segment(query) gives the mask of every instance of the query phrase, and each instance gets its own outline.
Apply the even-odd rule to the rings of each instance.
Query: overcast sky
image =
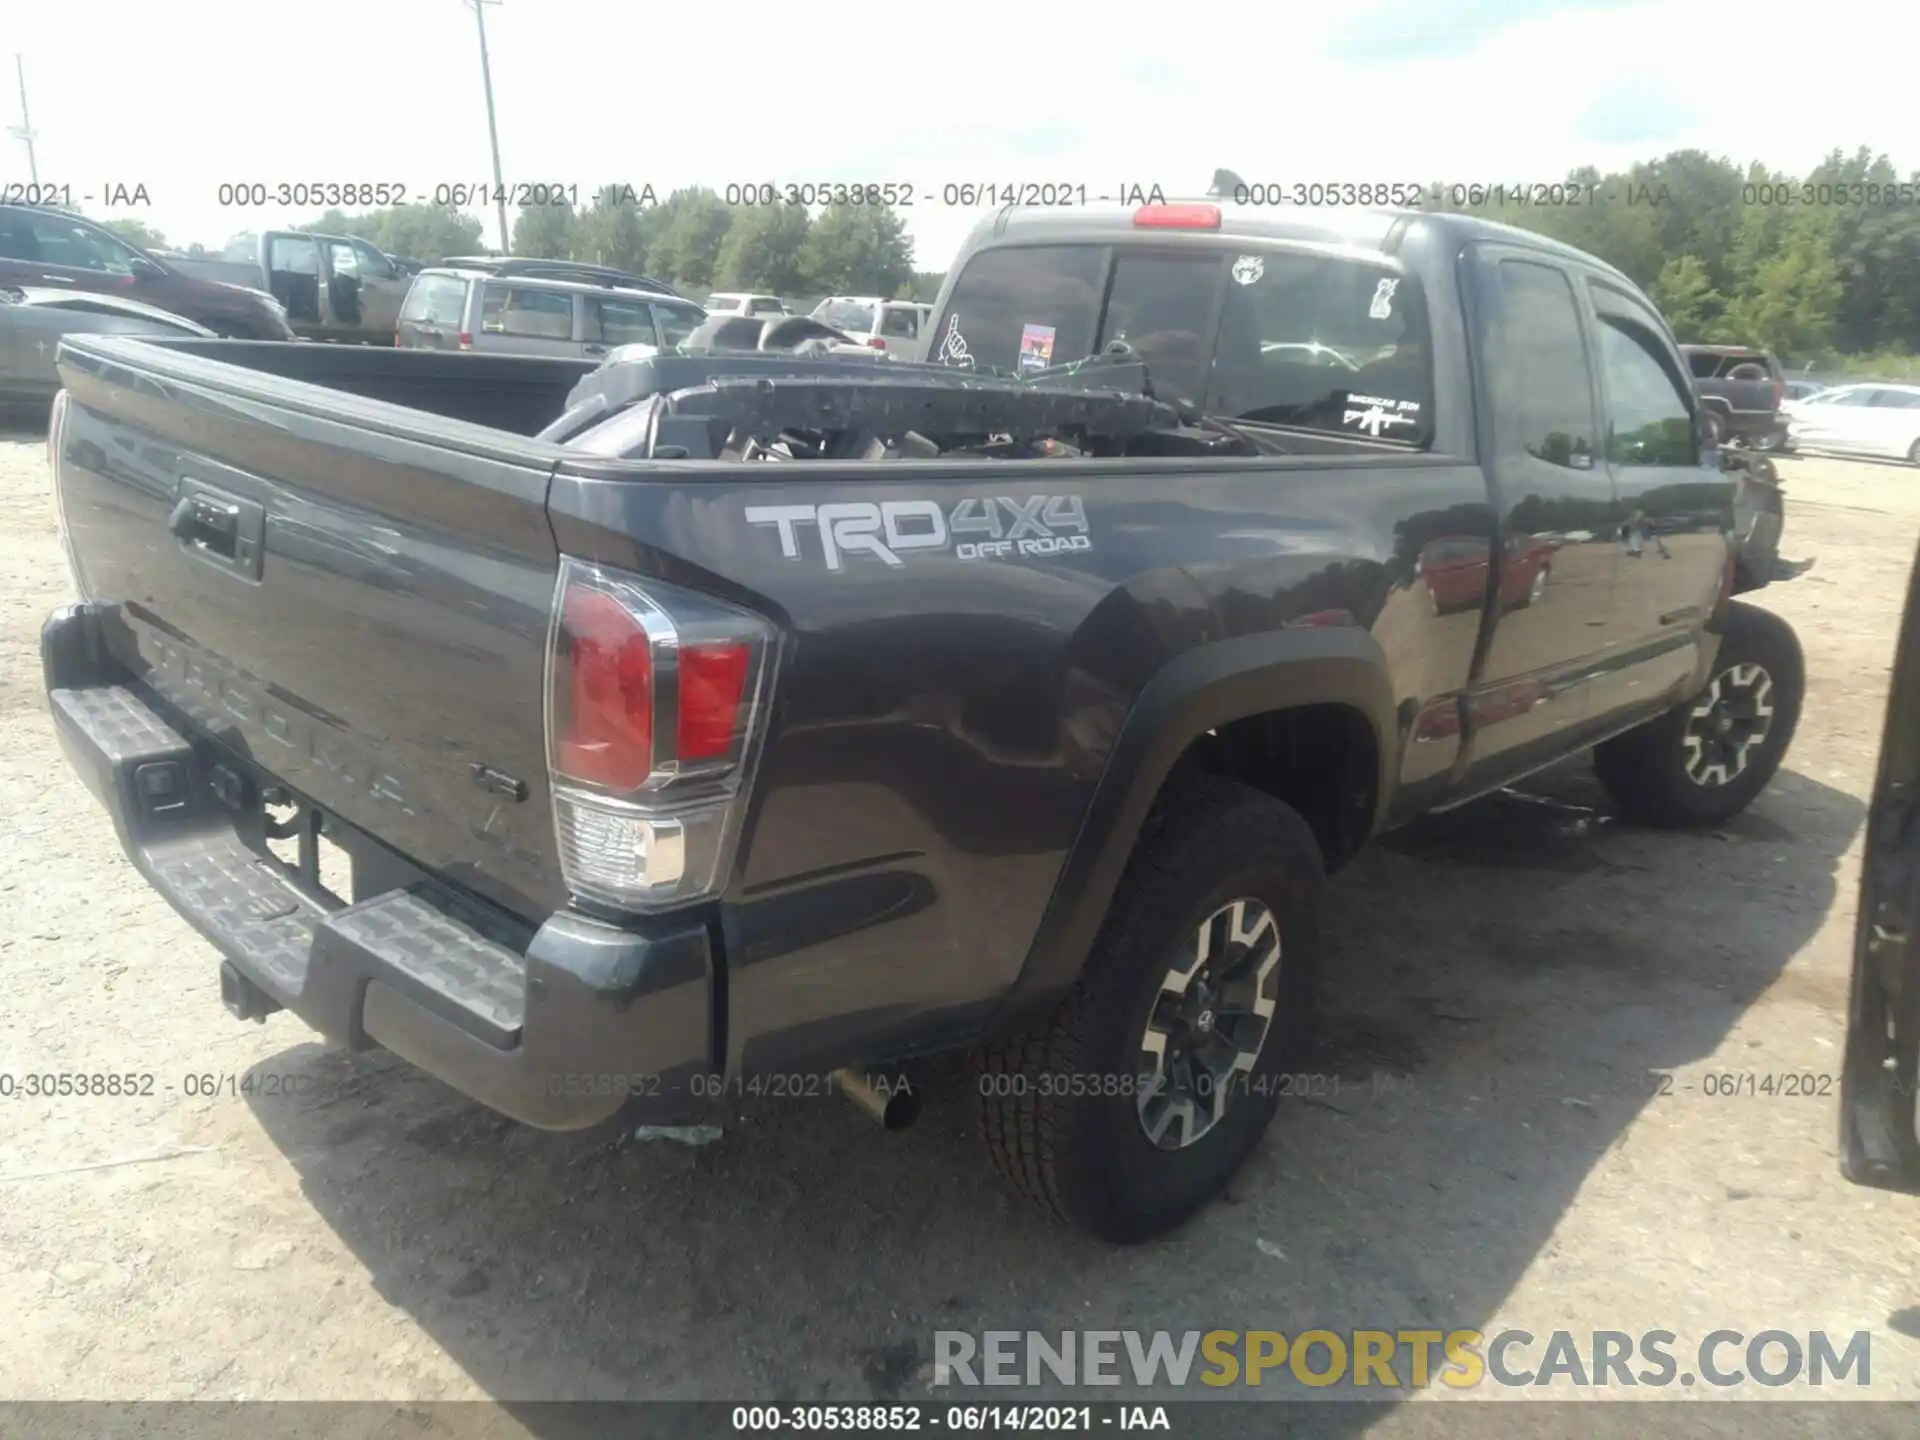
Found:
[[[977,215],[939,203],[946,182],[1061,181],[1101,195],[1129,183],[1197,195],[1218,165],[1256,181],[1551,181],[1578,163],[1608,168],[1684,146],[1800,171],[1833,146],[1887,149],[1904,171],[1920,165],[1911,79],[1912,0],[1655,0],[1354,0],[1354,4],[961,0],[711,0],[687,7],[625,0],[506,0],[486,12],[506,180],[651,184],[662,199],[674,186],[760,180],[894,182],[916,187],[909,222],[919,268],[942,269]],[[218,244],[236,230],[311,219],[317,210],[235,210],[217,203],[222,181],[390,181],[421,195],[438,182],[486,182],[491,173],[474,17],[462,0],[332,0],[309,6],[214,0],[56,6],[15,0],[0,42],[23,52],[41,182],[66,182],[89,214],[133,214],[175,243]],[[109,183],[146,186],[150,207],[109,212],[101,203]],[[0,135],[0,185],[27,181],[25,147]],[[0,110],[10,127],[21,119],[8,55]]]

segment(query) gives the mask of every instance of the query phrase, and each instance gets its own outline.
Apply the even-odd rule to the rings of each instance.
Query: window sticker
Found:
[[[1385,431],[1397,426],[1416,426],[1422,406],[1418,401],[1399,400],[1349,392],[1341,424],[1364,431],[1374,438],[1380,438]]]
[[[1368,308],[1369,319],[1384,320],[1392,317],[1392,304],[1399,282],[1398,278],[1383,278],[1378,283]]]
[[[1244,287],[1259,282],[1264,273],[1264,259],[1258,255],[1242,255],[1234,261],[1230,272],[1233,280]]]
[[[960,368],[973,369],[975,363],[966,340],[959,330],[959,315],[955,313],[949,316],[949,323],[935,356],[941,364]]]
[[[1051,365],[1057,327],[1029,324],[1023,327],[1017,364],[1018,372],[1022,374],[1045,369]]]

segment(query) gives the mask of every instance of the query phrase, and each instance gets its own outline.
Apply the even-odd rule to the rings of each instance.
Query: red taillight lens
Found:
[[[1136,228],[1219,229],[1222,222],[1222,213],[1218,205],[1198,203],[1146,205],[1134,211],[1133,223]]]
[[[877,350],[884,351],[888,348],[885,341],[877,336],[869,338],[867,342],[868,346]]]
[[[394,342],[394,348],[403,348],[403,341],[401,336],[397,331]]]
[[[458,348],[462,350],[470,350],[473,346],[473,341],[471,333],[467,332],[460,332],[458,335]]]
[[[692,646],[679,651],[679,676],[678,758],[684,761],[707,760],[727,755],[734,741],[751,657],[749,646],[739,643],[717,643]]]
[[[638,788],[652,771],[653,709],[653,670],[649,635],[614,597],[595,591],[575,588],[566,594],[557,662],[565,667],[565,676],[556,676],[557,701],[565,708],[556,717],[552,762],[556,772],[579,781],[625,791]]]
[[[1774,380],[1774,386],[1776,407],[1785,402],[1786,395],[1786,386],[1784,380]]]

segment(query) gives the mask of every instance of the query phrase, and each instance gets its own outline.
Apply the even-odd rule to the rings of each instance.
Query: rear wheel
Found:
[[[1662,828],[1721,824],[1746,808],[1774,776],[1795,733],[1804,693],[1804,658],[1793,628],[1770,612],[1739,602],[1728,605],[1713,676],[1700,694],[1658,718],[1595,748],[1595,772],[1624,816]]]
[[[1710,408],[1701,411],[1700,419],[1702,440],[1707,446],[1716,446],[1723,442],[1725,431],[1725,423],[1717,410]]]
[[[1313,925],[1324,865],[1312,831],[1290,807],[1239,783],[1202,776],[1161,801],[1137,845],[1083,975],[1048,1022],[1032,1033],[982,1050],[976,1063],[982,1127],[992,1159],[1018,1190],[1070,1223],[1119,1244],[1142,1241],[1182,1223],[1215,1196],[1256,1147],[1279,1103],[1281,1077],[1303,1040],[1312,993]]]

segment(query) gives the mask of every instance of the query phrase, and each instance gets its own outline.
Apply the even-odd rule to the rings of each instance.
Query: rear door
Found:
[[[1541,595],[1523,607],[1490,607],[1483,625],[1482,658],[1468,704],[1475,722],[1467,789],[1478,791],[1531,768],[1574,744],[1594,714],[1593,682],[1608,660],[1609,630],[1622,547],[1613,477],[1601,460],[1598,381],[1578,278],[1538,251],[1478,244],[1470,250],[1471,316],[1483,409],[1480,452],[1494,482],[1501,554],[1526,553],[1526,539],[1551,532],[1568,537],[1552,557]]]
[[[1616,494],[1620,566],[1607,626],[1608,665],[1595,684],[1595,706],[1600,713],[1620,713],[1660,703],[1697,668],[1699,634],[1724,585],[1732,530],[1735,483],[1716,462],[1704,463],[1690,379],[1659,318],[1628,291],[1598,278],[1585,285],[1592,307],[1603,404],[1603,453]]]
[[[474,337],[477,348],[496,353],[515,353],[577,358],[582,354],[577,294],[569,290],[496,279],[484,282],[481,300],[481,332]]]
[[[394,332],[400,307],[410,287],[410,279],[399,270],[386,255],[365,240],[356,238],[351,241],[357,262],[360,285],[361,328],[366,339],[383,341],[391,338]]]
[[[400,310],[397,321],[397,341],[401,348],[459,349],[459,335],[465,330],[465,313],[469,281],[462,277],[443,274],[424,273],[415,279]]]
[[[1839,1148],[1842,1173],[1857,1184],[1907,1191],[1920,1189],[1920,989],[1920,560],[1918,556],[1910,576],[1881,737],[1879,759],[1861,866],[1839,1113]]]
[[[589,295],[584,297],[586,324],[582,353],[590,358],[603,356],[614,347],[630,344],[659,345],[659,338],[650,302],[632,297]]]

